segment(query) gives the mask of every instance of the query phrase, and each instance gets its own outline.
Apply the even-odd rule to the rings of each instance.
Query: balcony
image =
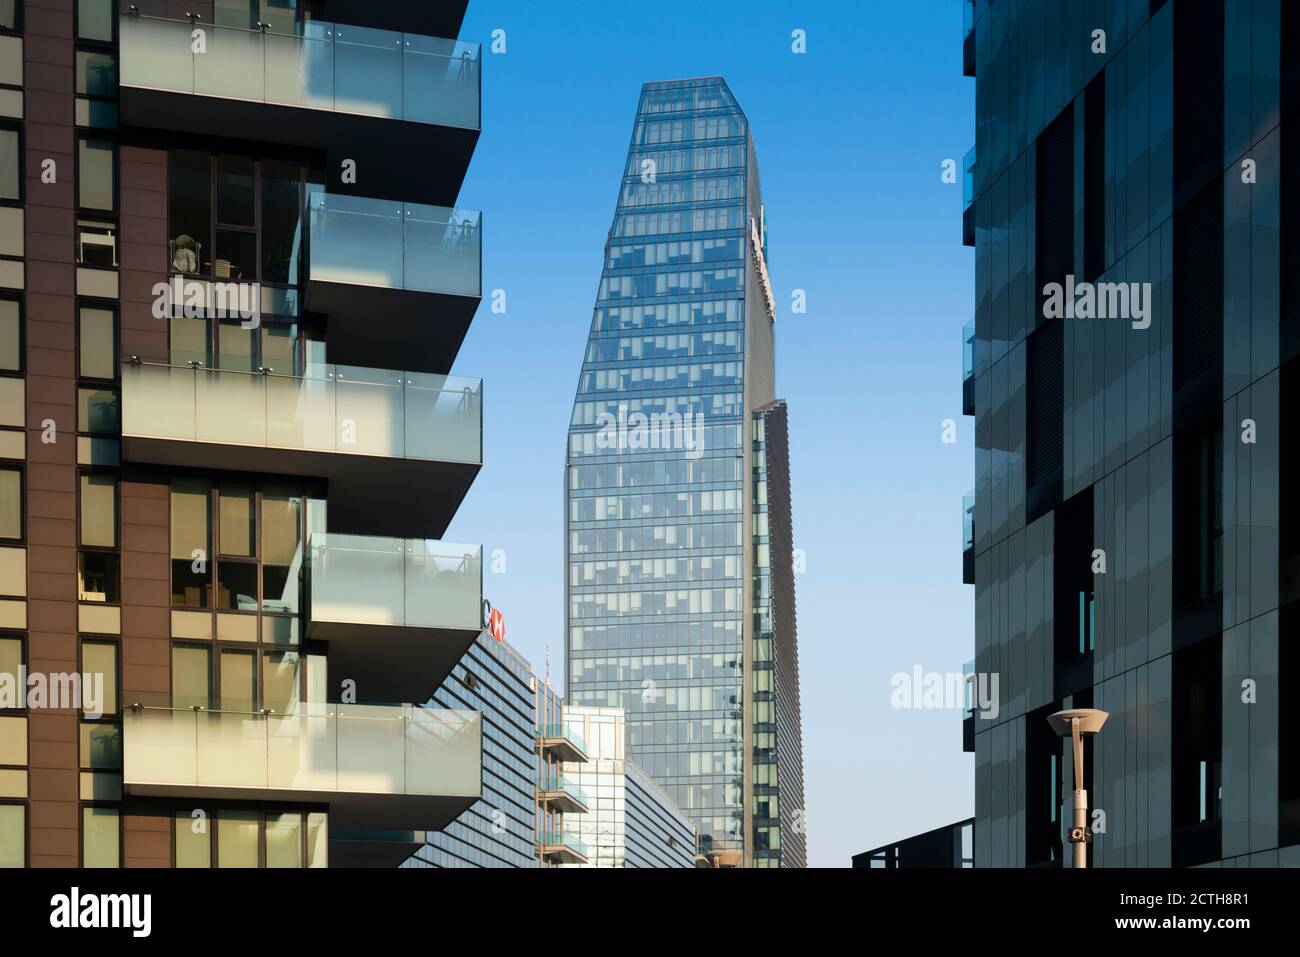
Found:
[[[974,565],[974,527],[975,491],[970,491],[963,496],[963,584],[975,584]]]
[[[584,864],[588,863],[588,846],[571,832],[560,830],[544,830],[538,834],[539,853],[544,861],[559,863]]]
[[[353,679],[360,694],[373,700],[426,700],[469,648],[482,628],[482,567],[480,547],[427,540],[410,540],[315,532],[308,539],[305,566],[306,627],[308,638],[329,642],[330,672]]]
[[[216,134],[248,141],[314,149],[322,153],[331,191],[446,204],[455,201],[480,133],[480,46],[448,39],[319,21],[305,22],[297,35],[125,12],[120,19],[120,115],[123,126],[210,136]],[[355,162],[355,183],[342,183],[343,164]],[[144,4],[151,13],[162,8],[158,2]]]
[[[974,379],[975,371],[975,321],[971,320],[963,329],[963,415],[975,415]]]
[[[132,357],[122,370],[122,429],[124,458],[140,463],[315,477],[327,479],[330,528],[343,532],[440,538],[481,466],[482,380],[342,366],[319,366],[300,376],[148,363]]]
[[[540,801],[554,811],[562,813],[587,813],[589,809],[588,798],[584,790],[561,777],[557,780],[539,782],[538,797]]]
[[[977,153],[973,145],[963,158],[963,214],[962,219],[963,245],[973,247],[976,243],[975,196]]]
[[[585,742],[582,737],[564,725],[545,725],[538,729],[537,744],[539,751],[552,751],[559,761],[585,762],[588,760]]]
[[[967,77],[976,77],[976,54],[975,23],[976,19],[975,0],[962,0],[963,12],[963,75]]]
[[[127,795],[205,801],[296,802],[329,804],[330,828],[372,828],[384,830],[441,829],[478,799],[481,792],[481,729],[479,712],[423,709],[408,705],[378,706],[312,704],[288,714],[190,710],[134,706],[123,711],[123,789]]]
[[[481,298],[481,233],[479,212],[332,194],[313,189],[308,196],[308,221],[305,257],[307,309],[328,315],[328,360],[366,366],[410,368],[425,372],[446,373],[451,367]]]

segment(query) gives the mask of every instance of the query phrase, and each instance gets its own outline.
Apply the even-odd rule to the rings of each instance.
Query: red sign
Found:
[[[504,616],[499,610],[493,609],[490,613],[487,630],[497,641],[504,641],[505,631]]]

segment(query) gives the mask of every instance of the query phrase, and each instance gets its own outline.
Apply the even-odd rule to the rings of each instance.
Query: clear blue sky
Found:
[[[961,413],[961,329],[973,311],[973,251],[960,245],[961,186],[941,183],[941,162],[960,159],[974,141],[974,81],[961,75],[961,7],[958,0],[846,0],[798,5],[774,0],[665,0],[649,5],[631,0],[472,0],[461,37],[484,42],[483,133],[459,202],[484,211],[484,300],[454,371],[485,378],[485,466],[446,537],[505,551],[506,574],[485,573],[485,593],[506,615],[509,640],[542,674],[549,646],[552,680],[563,683],[563,468],[566,431],[641,82],[714,74],[724,76],[753,125],[770,225],[769,252],[778,306],[777,393],[789,401],[795,543],[808,557],[797,591],[810,864],[845,867],[853,853],[967,816],[973,808],[973,762],[961,752],[960,712],[892,710],[890,677],[901,670],[958,671],[973,654],[973,589],[961,583],[961,498],[973,483],[973,425]],[[498,287],[507,293],[507,315],[493,315],[486,296]],[[808,314],[790,315],[791,289],[807,290]],[[959,442],[942,445],[940,422],[957,419]],[[487,46],[494,29],[506,31],[507,52],[494,56]],[[807,33],[807,53],[791,53],[791,31]]]

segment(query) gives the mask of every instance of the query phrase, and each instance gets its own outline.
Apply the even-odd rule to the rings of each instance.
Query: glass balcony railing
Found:
[[[482,464],[482,382],[478,379],[341,366],[323,365],[300,376],[148,363],[134,358],[125,361],[122,372],[123,436],[303,451]]]
[[[975,170],[977,159],[976,147],[972,146],[963,157],[963,210],[970,207],[975,197]]]
[[[550,829],[541,831],[539,835],[539,841],[544,847],[553,848],[560,847],[567,848],[579,854],[584,858],[588,856],[588,846],[571,831]]]
[[[566,725],[542,725],[538,731],[538,738],[544,741],[548,740],[563,741],[567,743],[585,756],[587,752],[585,741],[582,736],[572,730]]]
[[[356,625],[388,625],[478,632],[482,624],[482,566],[480,546],[419,539],[409,540],[315,532],[309,538],[306,552],[309,611],[310,622],[328,621]]]
[[[963,551],[973,549],[974,539],[974,525],[975,491],[970,491],[963,496]]]
[[[426,796],[478,796],[481,782],[481,729],[479,712],[424,709],[408,705],[376,706],[330,704],[300,704],[289,714],[134,707],[123,710],[123,782],[128,791],[158,794],[209,790],[298,794],[350,794]]]
[[[975,321],[971,320],[963,328],[963,381],[970,379],[974,375],[975,369]]]
[[[588,806],[588,797],[586,791],[561,777],[556,780],[547,781],[543,779],[540,783],[540,788],[543,792],[553,794],[562,793],[569,796],[572,800],[584,806]]]
[[[964,39],[974,28],[975,24],[975,0],[962,0],[963,14],[963,26],[962,35]]]
[[[306,261],[310,281],[475,297],[481,296],[481,215],[473,211],[332,194],[313,188],[308,195],[309,224]]]
[[[385,118],[476,130],[480,128],[480,49],[478,44],[318,21],[305,22],[302,34],[286,34],[126,13],[120,19],[120,86]]]

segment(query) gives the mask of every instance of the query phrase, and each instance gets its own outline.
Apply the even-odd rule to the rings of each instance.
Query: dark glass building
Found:
[[[976,771],[975,861],[980,866],[1059,866],[1064,855],[1062,801],[1075,786],[1069,753],[1044,719],[1065,706],[1109,711],[1109,721],[1087,750],[1084,774],[1092,815],[1094,867],[1300,864],[1300,739],[1283,718],[1300,698],[1300,661],[1286,638],[1300,608],[1300,514],[1284,492],[1297,484],[1294,397],[1300,380],[1300,294],[1296,283],[1300,212],[1292,170],[1300,170],[1300,10],[1289,2],[982,2],[968,3],[966,71],[976,79],[976,145],[965,233],[975,247],[976,317],[967,378],[977,442],[973,531],[967,548],[976,592],[976,671],[1001,675],[997,718],[972,720]]]
[[[705,849],[727,864],[802,866],[804,861],[802,784],[784,406],[774,406],[774,306],[767,270],[767,231],[752,129],[724,80],[705,78],[643,85],[573,409],[566,464],[567,688],[570,704],[625,709],[631,757],[697,822]]]
[[[889,869],[944,868],[973,868],[973,841],[974,819],[962,821],[909,837],[895,843],[877,848],[852,856],[853,868]]]

